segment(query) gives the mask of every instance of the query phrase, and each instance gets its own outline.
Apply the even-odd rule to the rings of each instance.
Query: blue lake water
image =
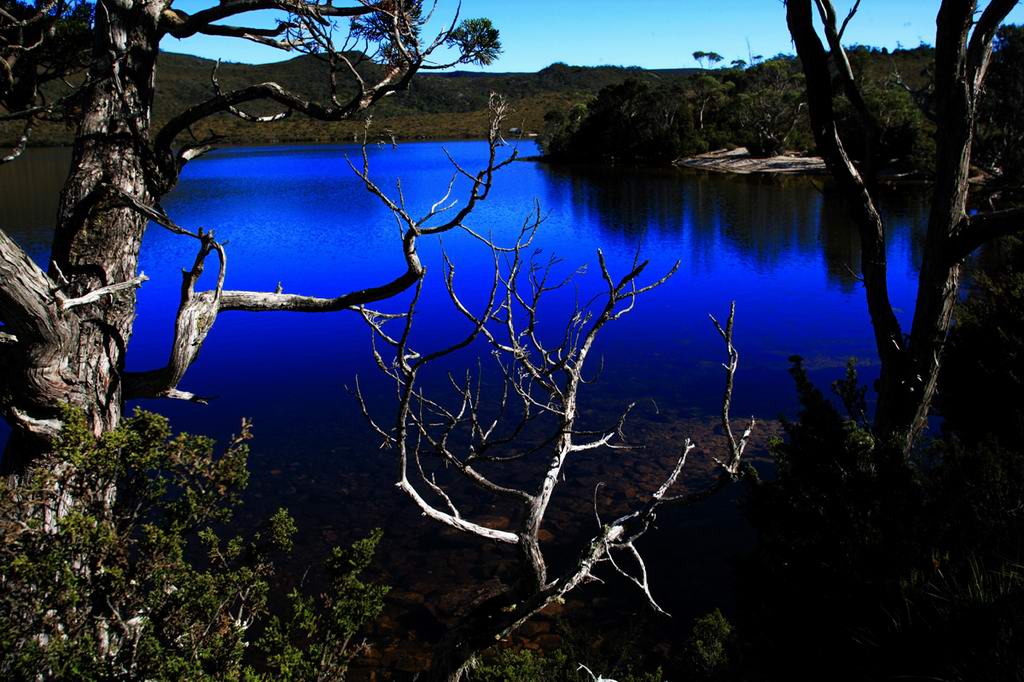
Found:
[[[493,194],[467,221],[471,226],[509,244],[537,201],[545,221],[533,245],[562,259],[563,272],[590,265],[576,285],[584,295],[601,287],[594,253],[602,247],[613,272],[626,272],[638,248],[652,278],[681,260],[679,273],[604,334],[605,382],[626,398],[653,396],[668,407],[689,412],[713,410],[718,397],[720,345],[706,314],[726,315],[730,299],[738,302],[736,342],[743,356],[737,388],[737,412],[773,416],[793,408],[786,358],[799,353],[822,379],[837,373],[851,355],[861,358],[866,379],[872,376],[873,344],[862,292],[854,279],[856,238],[844,218],[841,202],[807,180],[705,175],[681,171],[554,167],[530,161],[514,163],[499,174]],[[398,229],[388,210],[364,190],[343,159],[359,157],[355,146],[297,146],[224,149],[188,165],[180,184],[163,204],[183,227],[213,229],[228,246],[227,288],[273,290],[279,281],[287,292],[328,296],[385,281],[402,271]],[[253,417],[262,438],[276,438],[348,420],[342,387],[371,367],[367,330],[355,314],[320,315],[227,313],[220,317],[182,388],[219,399],[209,407],[162,402],[156,405],[183,428],[221,433],[242,416]],[[182,268],[194,258],[193,242],[152,227],[145,236],[140,267],[152,278],[139,291],[139,316],[129,350],[129,369],[152,368],[166,361]],[[442,145],[468,169],[482,165],[487,148],[481,141],[371,147],[371,170],[381,187],[393,194],[399,177],[408,206],[422,213],[443,194],[453,172],[443,156]],[[45,262],[54,203],[40,191],[33,163],[58,187],[60,163],[40,156],[6,167],[0,225]],[[897,195],[888,207],[891,295],[904,318],[912,308],[917,259],[915,229],[925,218],[920,198]],[[441,273],[438,240],[423,240],[422,251],[430,273],[416,331],[438,344],[461,323],[437,284]],[[464,234],[449,233],[442,242],[458,268],[457,280],[468,299],[491,267],[488,251]],[[566,311],[555,304],[545,322],[557,327]],[[17,191],[23,181],[37,187],[31,193]]]
[[[560,258],[565,275],[586,264],[590,267],[544,311],[542,329],[556,334],[576,291],[583,301],[602,287],[595,255],[601,247],[614,274],[627,272],[638,249],[653,280],[681,260],[679,272],[664,286],[639,301],[635,310],[608,328],[596,349],[605,359],[601,382],[592,394],[595,421],[630,401],[652,398],[663,416],[698,419],[716,414],[721,394],[723,347],[706,315],[726,316],[731,299],[737,302],[736,344],[742,353],[733,413],[772,418],[796,408],[786,357],[800,353],[822,386],[840,375],[848,357],[861,357],[864,379],[873,379],[873,342],[862,290],[855,279],[857,242],[839,198],[812,180],[707,175],[689,171],[559,167],[522,160],[499,173],[492,195],[466,222],[477,231],[509,244],[537,204],[545,218],[533,246]],[[254,421],[252,503],[259,508],[289,505],[307,530],[306,545],[315,556],[322,541],[344,540],[376,524],[396,529],[415,517],[389,484],[389,459],[380,454],[345,387],[359,373],[374,405],[387,410],[389,386],[374,371],[367,329],[356,314],[222,313],[181,389],[218,397],[207,407],[170,401],[145,401],[142,406],[168,414],[175,428],[225,437],[246,416]],[[358,147],[340,145],[222,149],[190,164],[163,207],[184,227],[213,229],[228,248],[227,288],[273,290],[280,281],[285,292],[329,296],[387,281],[403,270],[398,228],[388,209],[365,191],[344,160],[359,157]],[[129,350],[128,369],[147,369],[166,363],[182,271],[194,258],[195,243],[152,226],[145,236],[140,266],[151,278],[139,291],[139,315]],[[66,153],[37,149],[28,158],[0,169],[0,225],[44,264]],[[421,213],[442,196],[453,174],[441,149],[445,147],[465,168],[476,169],[486,160],[486,143],[471,141],[370,148],[371,175],[395,197],[398,177],[410,212]],[[920,230],[926,217],[922,196],[903,192],[887,199],[891,298],[904,323],[912,310]],[[422,349],[454,339],[465,326],[440,287],[440,240],[424,238],[421,249],[429,273],[414,329]],[[456,286],[469,304],[482,302],[490,278],[491,254],[468,235],[451,232],[442,245],[457,266]],[[454,363],[471,364],[476,350],[458,356]],[[457,182],[452,196],[464,197],[466,182]],[[400,309],[399,301],[379,304],[380,309]],[[203,285],[213,286],[210,267]]]

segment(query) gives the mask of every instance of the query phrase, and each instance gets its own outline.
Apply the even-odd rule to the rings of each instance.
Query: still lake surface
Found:
[[[625,403],[653,398],[661,421],[710,419],[721,397],[723,348],[706,315],[726,316],[731,299],[737,302],[736,344],[741,353],[733,414],[773,418],[796,408],[786,357],[801,354],[821,387],[841,375],[848,357],[860,357],[863,379],[874,379],[873,344],[863,293],[855,278],[857,238],[844,217],[841,199],[811,180],[712,175],[682,170],[562,167],[521,160],[499,173],[492,195],[466,222],[501,243],[511,243],[536,203],[546,218],[532,246],[559,257],[563,274],[589,264],[576,283],[582,301],[601,288],[595,250],[602,248],[613,274],[626,273],[637,250],[649,261],[648,281],[681,261],[680,270],[667,284],[639,301],[635,310],[607,329],[596,350],[605,359],[601,383],[592,392],[594,420],[611,416]],[[356,314],[222,313],[181,388],[218,398],[206,407],[169,401],[141,403],[170,416],[174,428],[225,438],[245,416],[254,421],[252,508],[290,507],[303,529],[304,560],[314,561],[331,541],[346,541],[376,524],[394,533],[396,549],[381,551],[397,557],[404,541],[436,547],[438,530],[425,530],[391,484],[391,461],[377,447],[346,388],[359,374],[374,406],[387,415],[389,386],[374,370],[367,329]],[[389,280],[403,270],[398,229],[387,208],[365,191],[344,160],[360,158],[358,146],[232,147],[192,162],[163,206],[180,225],[213,229],[228,249],[227,289],[273,290],[280,281],[285,292],[329,296]],[[193,262],[195,243],[152,226],[144,238],[140,267],[151,279],[138,291],[139,315],[129,350],[129,369],[150,369],[166,362],[183,268]],[[0,168],[0,225],[45,267],[59,190],[69,160],[67,150],[32,150],[25,159]],[[412,213],[423,213],[442,196],[453,174],[442,147],[468,169],[478,169],[487,159],[485,142],[415,143],[370,148],[371,174],[394,197],[397,177]],[[926,198],[918,193],[897,193],[887,199],[891,298],[904,323],[911,314]],[[440,287],[440,248],[436,238],[421,241],[428,279],[414,330],[423,349],[456,337],[463,324]],[[442,245],[457,266],[456,286],[469,303],[482,301],[490,277],[491,253],[465,234],[448,233]],[[555,332],[566,314],[571,289],[553,299],[545,323]],[[476,562],[472,543],[453,546],[449,565]],[[424,574],[421,568],[383,569],[395,585]],[[465,197],[466,183],[457,182],[452,196]],[[385,302],[377,308],[398,311],[401,302]],[[461,355],[453,363],[472,364],[474,355]],[[213,286],[210,263],[203,285]]]

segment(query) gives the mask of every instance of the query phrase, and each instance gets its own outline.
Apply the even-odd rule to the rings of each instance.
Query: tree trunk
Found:
[[[970,161],[976,115],[995,31],[1016,4],[1016,0],[992,1],[976,19],[976,2],[943,0],[937,19],[934,103],[937,121],[935,183],[911,332],[905,339],[887,296],[884,226],[876,210],[870,166],[857,168],[845,153],[840,129],[833,108],[833,79],[828,67],[829,57],[815,31],[810,0],[787,0],[787,22],[805,73],[810,117],[817,145],[851,208],[861,234],[864,282],[881,365],[874,430],[885,438],[900,438],[902,451],[907,454],[925,425],[937,384],[942,353],[958,297],[961,260],[971,252],[963,247],[987,236],[980,225],[967,238],[963,233],[970,223],[966,214]],[[848,65],[833,24],[826,21],[826,31],[831,30],[832,56]],[[843,83],[852,102],[862,101],[853,78],[848,73]],[[870,139],[875,132],[873,119],[862,103],[862,126]],[[834,23],[835,12],[829,1],[823,5]]]
[[[148,204],[154,199],[147,185],[147,149],[159,37],[157,25],[162,3],[152,0],[99,2],[96,7],[93,58],[83,99],[83,113],[74,144],[71,169],[61,195],[49,275],[67,298],[79,297],[104,286],[128,281],[135,277],[140,246],[147,219],[117,200],[121,192]],[[120,420],[123,404],[120,378],[135,315],[135,289],[128,288],[94,302],[59,312],[65,327],[33,347],[33,352],[12,354],[5,361],[7,410],[32,415],[33,420],[56,418],[59,404],[69,403],[84,410],[95,434],[114,428]],[[45,443],[38,433],[17,425],[4,455],[4,469],[17,471]]]
[[[926,426],[929,407],[936,389],[942,354],[959,294],[960,270],[959,259],[951,253],[951,239],[966,217],[970,164],[976,112],[976,105],[968,82],[960,79],[940,92],[940,126],[938,132],[935,183],[909,345],[911,374],[908,378],[904,410],[899,416],[899,427],[908,434],[908,447]]]

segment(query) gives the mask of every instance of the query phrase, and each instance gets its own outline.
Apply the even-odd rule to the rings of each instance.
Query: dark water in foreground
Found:
[[[580,404],[595,421],[612,417],[624,403],[650,398],[639,411],[633,434],[663,449],[691,433],[714,445],[709,424],[720,400],[722,347],[706,315],[726,316],[730,299],[737,301],[736,343],[742,354],[733,415],[753,414],[770,419],[795,408],[786,357],[802,354],[821,385],[839,375],[848,357],[861,357],[864,379],[873,379],[873,347],[863,295],[855,279],[857,239],[845,221],[840,201],[808,180],[705,175],[675,170],[572,169],[520,161],[500,173],[492,196],[467,222],[477,230],[509,244],[537,201],[546,219],[533,245],[562,259],[564,274],[589,263],[577,284],[582,301],[601,287],[594,252],[601,247],[614,274],[627,271],[637,249],[649,260],[650,279],[681,260],[680,272],[607,331],[597,347],[606,364],[600,384]],[[376,446],[345,387],[359,373],[374,405],[387,415],[389,387],[373,368],[367,330],[355,314],[320,315],[228,313],[221,315],[181,389],[218,397],[210,406],[148,401],[142,406],[168,414],[175,428],[225,437],[247,416],[256,424],[248,508],[253,515],[287,505],[299,520],[301,562],[319,561],[330,543],[349,540],[377,525],[386,529],[379,571],[398,590],[387,620],[425,640],[454,609],[474,596],[466,585],[494,576],[505,550],[467,542],[424,524],[392,487],[392,460]],[[343,160],[359,150],[350,146],[229,148],[192,163],[164,206],[182,226],[212,228],[228,246],[227,288],[273,290],[329,296],[388,280],[402,270],[398,230],[389,212],[362,188]],[[746,532],[731,500],[723,498],[697,511],[673,513],[662,524],[654,591],[660,578],[669,610],[700,611],[721,602],[730,557]],[[149,369],[166,361],[182,269],[195,257],[191,241],[152,227],[144,240],[141,267],[151,278],[139,292],[139,317],[129,350],[129,369]],[[57,150],[36,150],[25,159],[0,169],[0,226],[44,263],[67,156]],[[618,505],[648,489],[661,470],[659,456],[614,453],[583,456],[549,527],[559,540],[588,532],[593,483],[609,479]],[[452,174],[438,142],[370,149],[372,173],[382,188],[393,191],[400,175],[406,204],[418,214],[442,196]],[[904,322],[912,310],[923,197],[897,194],[885,208],[889,228],[891,297]],[[423,349],[455,337],[461,323],[437,284],[441,272],[438,242],[432,239],[421,247],[429,278],[415,326]],[[451,233],[442,244],[458,268],[457,284],[469,303],[482,301],[482,281],[489,281],[490,253],[465,235]],[[467,168],[477,168],[485,159],[486,145],[478,141],[443,144]],[[566,313],[567,295],[554,297],[547,320],[554,330]],[[505,512],[480,500],[474,512],[501,518]],[[588,588],[587,599],[604,599],[602,588]],[[455,363],[470,364],[476,354],[464,354]],[[641,614],[640,599],[631,599],[629,608]]]

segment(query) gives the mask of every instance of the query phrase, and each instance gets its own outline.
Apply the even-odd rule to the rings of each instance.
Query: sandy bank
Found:
[[[778,174],[828,174],[823,160],[819,157],[806,157],[785,155],[763,158],[752,157],[746,148],[741,147],[730,150],[717,150],[678,161],[677,165],[697,169],[740,174],[765,173]]]

